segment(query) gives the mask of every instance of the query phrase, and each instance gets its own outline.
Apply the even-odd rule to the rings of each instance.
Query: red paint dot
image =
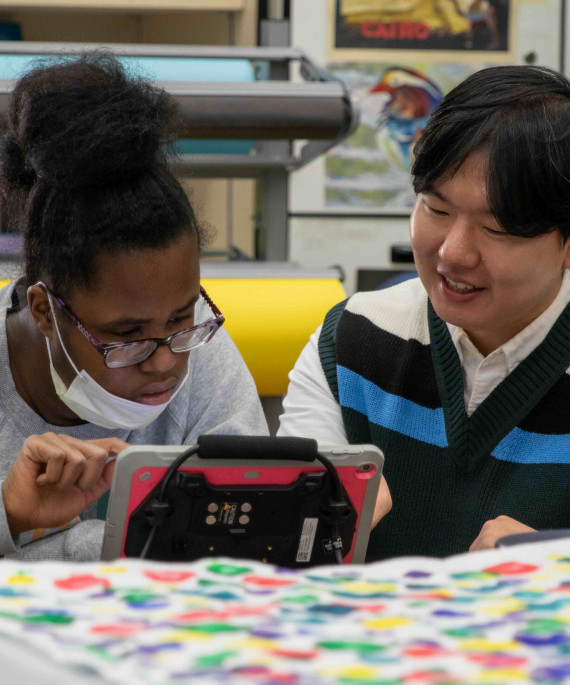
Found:
[[[93,587],[102,587],[106,589],[110,588],[111,584],[107,579],[88,574],[74,574],[65,579],[59,579],[54,582],[55,586],[61,589],[68,590],[81,590]]]
[[[115,637],[129,637],[146,629],[146,625],[142,623],[127,623],[123,624],[96,625],[91,627],[90,632],[94,634],[100,634]]]
[[[144,575],[148,578],[155,581],[170,583],[176,583],[185,581],[195,576],[195,573],[183,571],[178,571],[164,570],[160,571],[156,570],[148,570],[144,571]]]
[[[444,656],[449,653],[445,650],[437,647],[417,646],[419,647],[410,647],[403,650],[403,654],[407,656],[418,658],[423,658],[439,656]]]
[[[384,611],[386,609],[386,605],[380,604],[359,604],[355,606],[356,609],[361,611],[378,612]]]
[[[507,562],[494,566],[483,569],[485,572],[503,575],[514,575],[530,573],[539,570],[539,567],[535,565],[527,564],[516,562]]]
[[[435,671],[416,671],[403,676],[402,681],[405,682],[411,682],[440,683],[444,682],[447,684],[456,683],[460,682],[457,679],[446,672],[434,670]]]
[[[249,576],[243,579],[243,582],[261,587],[282,587],[289,586],[295,584],[295,581],[291,580],[265,577]]]
[[[466,656],[470,661],[482,664],[484,667],[491,668],[515,668],[525,666],[528,660],[523,657],[519,657],[500,654],[470,654]]]
[[[271,680],[269,681],[272,683],[297,683],[299,679],[298,675],[293,673],[275,672],[271,672],[270,675]]]
[[[288,649],[282,648],[284,649],[277,649],[271,650],[271,654],[285,658],[291,659],[310,660],[315,658],[319,655],[317,650],[310,650]]]

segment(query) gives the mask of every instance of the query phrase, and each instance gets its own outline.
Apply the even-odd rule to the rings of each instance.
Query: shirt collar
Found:
[[[540,345],[570,300],[570,268],[564,271],[561,287],[555,298],[548,308],[516,335],[491,353],[487,358],[504,356],[509,373],[536,348]],[[464,330],[447,322],[447,326],[461,362],[463,364],[465,354],[473,355],[478,354],[481,362],[485,359],[473,344]]]

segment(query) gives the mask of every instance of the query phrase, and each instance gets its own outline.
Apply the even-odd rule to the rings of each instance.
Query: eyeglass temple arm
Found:
[[[209,296],[205,290],[201,285],[200,288],[200,292],[203,297],[212,310],[216,317],[217,318],[224,318],[221,312]]]

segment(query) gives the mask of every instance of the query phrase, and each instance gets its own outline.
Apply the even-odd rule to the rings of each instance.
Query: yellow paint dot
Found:
[[[376,630],[388,630],[413,624],[413,622],[409,619],[401,617],[387,617],[385,618],[373,619],[364,622],[364,625],[368,628]]]
[[[557,573],[565,573],[570,574],[570,563],[566,562],[559,562],[561,563],[557,563],[555,569]]]
[[[29,599],[21,597],[7,597],[3,598],[0,604],[1,606],[12,607],[22,607],[30,605]]]
[[[23,575],[18,575],[12,576],[8,578],[7,582],[12,585],[30,585],[36,583],[35,578],[29,576]]]
[[[164,643],[171,642],[187,643],[198,642],[203,642],[212,641],[213,635],[205,632],[191,631],[174,631],[166,636],[164,639]]]
[[[514,598],[504,598],[493,602],[492,605],[482,607],[479,611],[480,613],[493,616],[501,616],[512,612],[524,610],[526,608],[526,604],[521,600]]]
[[[100,567],[99,572],[109,574],[118,574],[125,573],[127,572],[127,568],[123,566],[104,566]]]
[[[512,669],[498,669],[494,670],[487,670],[476,675],[476,682],[485,683],[509,682],[515,680],[528,681],[528,674],[520,670]]]
[[[332,667],[321,669],[318,670],[320,675],[337,679],[344,678],[354,680],[361,680],[365,681],[377,677],[378,673],[378,670],[373,668],[355,664],[355,665]]]
[[[385,584],[361,582],[355,582],[353,583],[348,583],[340,585],[342,589],[351,593],[352,594],[370,594],[382,592],[395,592],[398,587],[394,584]]]
[[[193,608],[201,608],[205,606],[210,606],[210,599],[206,597],[201,597],[197,596],[193,597],[187,596],[189,597],[184,597],[184,605],[185,609],[190,610]]]
[[[278,647],[278,643],[274,640],[265,639],[261,638],[248,638],[239,643],[243,648],[260,649],[274,649]]]
[[[462,650],[478,652],[500,652],[512,650],[520,650],[522,644],[512,641],[507,641],[503,642],[486,640],[485,638],[476,638],[474,639],[458,641],[458,645]]]

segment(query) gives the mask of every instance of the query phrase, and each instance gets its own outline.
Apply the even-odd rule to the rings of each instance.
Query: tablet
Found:
[[[199,437],[196,446],[131,446],[118,455],[110,495],[102,554],[103,561],[124,557],[136,557],[167,561],[189,561],[209,556],[253,559],[291,568],[334,563],[364,563],[384,459],[381,451],[373,445],[325,445],[302,438],[279,438],[244,436],[205,436]]]

